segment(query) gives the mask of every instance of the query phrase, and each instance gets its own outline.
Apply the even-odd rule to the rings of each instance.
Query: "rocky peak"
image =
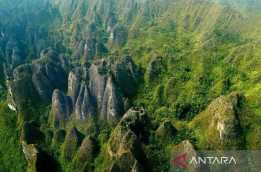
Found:
[[[52,96],[52,113],[54,120],[53,118],[54,124],[54,126],[58,126],[60,123],[64,123],[66,119],[67,119],[71,116],[72,110],[72,102],[69,96],[67,96],[61,91],[57,89],[55,89]]]
[[[169,137],[174,136],[177,132],[177,130],[172,124],[169,120],[167,120],[163,122],[156,131],[156,134],[162,137]]]
[[[189,140],[184,140],[186,141],[182,141],[179,145],[175,146],[174,147],[172,151],[176,151],[173,153],[172,153],[176,158],[176,154],[174,153],[178,152],[179,156],[181,154],[189,153],[187,155],[187,159],[191,159],[193,157],[202,157],[203,155],[203,153],[199,151],[196,152],[196,150],[194,146]],[[209,167],[206,165],[201,164],[200,167],[198,164],[194,163],[188,165],[188,169],[190,169],[190,171],[201,172],[206,172],[210,171]]]
[[[117,45],[122,46],[126,43],[128,35],[129,32],[127,27],[123,25],[119,24],[115,25],[111,31],[109,39],[110,43],[113,44]]]
[[[10,89],[12,93],[12,97],[14,101],[18,108],[18,113],[22,108],[26,108],[26,104],[29,102],[33,104],[41,102],[50,102],[54,89],[57,88],[63,90],[67,85],[67,77],[66,73],[59,63],[61,63],[58,55],[51,51],[41,58],[33,61],[32,64],[21,65],[13,71],[13,79],[9,80]]]
[[[79,120],[84,121],[88,119],[89,118],[93,117],[93,116],[95,112],[95,103],[94,103],[89,89],[85,82],[83,81],[81,84],[81,86],[79,94],[76,102],[75,107],[76,118]]]
[[[199,125],[203,127],[202,130],[204,130],[205,136],[206,139],[202,142],[204,147],[208,147],[214,149],[239,149],[244,148],[245,144],[245,140],[240,122],[240,117],[243,104],[245,99],[244,95],[239,94],[235,92],[233,92],[225,96],[221,96],[215,99],[208,107],[199,117],[194,120],[193,125]]]
[[[49,47],[47,43],[44,39],[39,39],[36,45],[36,52],[39,57],[40,55],[41,51]]]
[[[96,152],[98,147],[97,145],[97,141],[91,136],[87,136],[83,141],[79,149],[78,154],[77,154],[75,159],[73,163],[76,170],[77,169],[85,169],[82,171],[94,171],[93,164],[92,164],[94,157],[94,156]]]
[[[74,69],[69,73],[68,84],[68,94],[71,98],[73,102],[74,106],[75,104],[77,99],[78,93],[79,95],[80,87],[83,79],[84,81],[86,78],[87,73],[87,69],[85,68],[78,67]]]
[[[241,128],[239,118],[239,114],[238,110],[240,107],[241,100],[245,97],[237,93],[232,93],[226,96],[222,96],[212,102],[208,108],[209,114],[209,115],[213,116],[213,118],[209,127],[211,128],[216,127],[219,133],[220,142],[222,143],[226,143],[228,141],[232,138],[239,139],[241,134]]]
[[[26,31],[25,42],[31,46],[35,45],[37,40],[38,40],[38,34],[36,30],[36,29],[33,28],[28,26],[26,29]]]
[[[15,36],[13,35],[8,41],[6,45],[6,58],[7,62],[11,63],[11,69],[13,69],[19,65],[24,63],[23,51],[24,47],[23,43]]]
[[[195,151],[195,148],[194,147],[189,140],[185,140],[183,141],[178,145],[173,148],[173,150],[180,150],[191,151]]]
[[[23,152],[28,163],[32,171],[33,172],[37,172],[52,171],[56,171],[57,169],[57,165],[54,159],[45,152],[41,150],[36,148],[35,145],[31,144],[27,144],[26,142],[22,141],[21,145],[22,143]],[[49,165],[46,165],[47,164]]]
[[[25,143],[27,142],[22,141],[23,152],[28,163],[32,170],[33,171],[35,172],[36,170],[36,165],[37,157],[39,153],[39,151],[35,148],[33,144],[28,145],[28,144]]]
[[[111,57],[98,60],[93,63],[90,68],[82,67],[78,67],[72,70],[69,75],[68,84],[68,95],[71,97],[75,113],[78,120],[85,120],[94,115],[95,109],[99,108],[100,110],[99,118],[113,123],[117,121],[124,113],[128,108],[130,104],[128,97],[135,94],[135,88],[139,81],[138,75],[136,71],[136,67],[130,56],[126,56],[118,60],[112,57]]]
[[[112,161],[110,165],[110,171],[130,171],[134,170],[139,171],[143,171],[144,169],[141,164],[146,164],[146,157],[141,147],[142,143],[142,136],[149,122],[147,117],[143,110],[140,111],[136,109],[132,108],[133,109],[128,110],[121,120],[120,122],[113,132],[109,140],[108,151],[109,156]]]
[[[82,134],[78,131],[76,127],[71,127],[73,128],[70,128],[66,135],[64,144],[62,152],[62,155],[64,159],[69,161],[73,159],[79,146],[81,145],[83,138],[83,134]]]
[[[103,43],[99,42],[94,38],[87,37],[86,40],[82,40],[78,45],[73,55],[74,58],[77,59],[82,59],[84,63],[99,57],[102,55],[106,54],[108,51],[106,47],[105,47]]]
[[[101,113],[101,119],[108,119],[106,120],[112,122],[110,123],[116,122],[116,120],[120,118],[124,112],[124,108],[123,95],[120,89],[117,85],[113,77],[111,76],[109,76],[104,93],[103,100],[102,108]]]
[[[113,75],[114,76],[116,81],[119,85],[123,91],[124,94],[129,95],[133,95],[136,93],[135,88],[139,82],[139,79],[138,74],[136,70],[136,67],[131,57],[129,56],[124,56],[124,57],[120,59],[113,65],[111,70]]]

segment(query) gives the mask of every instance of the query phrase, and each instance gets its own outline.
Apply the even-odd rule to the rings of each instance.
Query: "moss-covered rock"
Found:
[[[109,171],[114,172],[118,172],[122,171],[129,172],[133,171],[138,172],[143,172],[144,170],[140,163],[136,160],[133,154],[129,152],[125,152],[127,153],[123,153],[116,161],[114,161]]]
[[[233,92],[225,96],[221,96],[213,101],[204,112],[203,112],[197,117],[193,121],[190,126],[200,135],[200,143],[201,148],[220,149],[241,149],[245,147],[245,138],[240,124],[240,120],[239,116],[241,115],[242,106],[245,98],[243,95]]]
[[[58,130],[55,130],[53,138],[53,146],[55,146],[59,147],[64,143],[66,134],[66,131],[61,129],[56,129]]]
[[[173,147],[172,151],[176,151],[172,154],[176,156],[175,152],[179,153],[177,155],[187,154],[186,157],[186,159],[191,159],[193,157],[202,157],[203,153],[199,151],[196,152],[195,146],[188,140],[184,140],[186,141],[182,141],[179,145]],[[210,171],[209,167],[202,164],[199,167],[198,164],[197,164],[191,163],[193,164],[189,164],[187,168],[192,172],[206,172]],[[173,157],[171,158],[175,158],[177,157]]]
[[[129,31],[128,31],[127,27],[123,26],[125,25],[117,24],[112,30],[110,34],[110,38],[109,38],[110,43],[120,46],[124,46],[124,44],[125,44],[127,40],[128,34]]]
[[[186,141],[182,141],[179,145],[173,147],[173,150],[184,150],[191,151],[195,151],[195,148],[193,144],[192,146],[192,143],[188,140],[184,140]]]
[[[165,70],[163,62],[163,59],[164,58],[156,56],[158,57],[154,57],[150,63],[149,64],[148,68],[146,69],[145,78],[146,82],[149,84],[153,82],[153,81],[159,77],[160,73],[164,71]]]
[[[65,139],[64,146],[63,144],[62,156],[65,160],[69,161],[73,159],[75,155],[77,150],[81,144],[83,137],[83,135],[78,131],[76,127],[72,127],[67,133]]]
[[[50,102],[54,89],[57,88],[63,90],[67,85],[67,74],[61,66],[59,57],[54,51],[50,51],[43,57],[34,61],[30,64],[21,65],[14,70],[13,75],[13,80],[10,80],[9,85],[10,83],[10,91],[12,94],[10,95],[13,99],[17,107],[18,114],[21,121],[35,119],[27,114],[32,113],[27,110],[33,106],[37,106],[44,103],[45,104]]]
[[[135,96],[136,91],[135,87],[138,85],[139,81],[139,76],[137,71],[136,66],[134,62],[130,56],[124,56],[114,63],[112,67],[111,66],[111,70],[116,81],[119,85],[121,89],[122,89],[124,94],[133,96],[134,94]]]
[[[33,144],[28,145],[28,144],[25,143],[27,142],[22,141],[22,145],[24,154],[27,161],[32,170],[33,171],[35,172],[36,171],[36,167],[37,155],[39,152],[34,146]]]
[[[84,139],[80,147],[77,155],[76,158],[73,163],[76,170],[77,169],[80,171],[93,171],[94,169],[92,162],[93,162],[94,156],[97,150],[98,146],[97,142],[94,137],[89,136]]]
[[[177,130],[172,124],[169,120],[167,120],[163,122],[156,131],[156,133],[158,136],[166,138],[166,137],[170,137],[174,136],[177,132]]]
[[[20,40],[15,36],[11,36],[11,37],[8,41],[6,45],[6,61],[11,63],[12,64],[11,67],[13,69],[19,65],[24,63],[25,58],[24,55],[24,47],[25,47],[21,40]]]
[[[250,149],[255,150],[261,150],[261,128],[257,128],[257,130],[256,128],[252,134],[251,133],[250,144]]]
[[[41,172],[52,171],[56,171],[57,169],[57,165],[54,159],[45,152],[41,150],[36,148],[35,145],[31,144],[27,144],[26,142],[22,141],[22,146],[25,157],[29,165],[29,166],[33,172]]]
[[[139,111],[132,108],[125,114],[119,124],[113,132],[109,140],[107,151],[107,156],[109,157],[109,161],[104,163],[109,167],[108,171],[133,171],[131,170],[143,171],[147,162],[146,156],[142,147],[142,140],[145,140],[144,137],[149,136],[145,134],[145,130],[148,129],[149,122],[147,117],[143,110]]]

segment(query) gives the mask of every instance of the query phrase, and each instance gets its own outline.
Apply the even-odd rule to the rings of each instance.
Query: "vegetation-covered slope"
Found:
[[[0,62],[6,64],[5,71],[1,64],[0,87],[1,99],[8,102],[9,107],[17,112],[18,119],[7,116],[6,103],[2,105],[1,120],[10,120],[3,130],[9,133],[9,126],[15,131],[19,130],[20,139],[15,135],[12,145],[17,144],[17,148],[9,148],[13,151],[22,146],[29,166],[36,171],[51,170],[42,164],[50,163],[52,168],[58,171],[131,171],[167,171],[169,167],[169,155],[172,148],[187,139],[197,149],[260,149],[260,136],[261,90],[261,63],[261,39],[260,30],[261,24],[260,1],[228,1],[186,0],[148,0],[144,1],[132,0],[57,0],[33,1],[28,0],[14,1],[0,1],[1,30],[0,43]],[[24,169],[24,159],[18,154],[14,154],[15,158],[19,159],[20,169]],[[224,127],[224,131],[218,129],[216,122]],[[2,160],[7,162],[10,157],[6,155]],[[212,129],[208,124],[213,123]],[[9,93],[6,99],[7,89]]]

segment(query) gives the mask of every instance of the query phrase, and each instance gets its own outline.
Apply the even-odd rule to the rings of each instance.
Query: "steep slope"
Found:
[[[261,2],[258,0],[212,0],[212,1],[220,3],[224,5],[226,5],[234,8],[238,8],[249,11],[254,12],[260,13]]]
[[[2,101],[0,103],[0,128],[1,132],[0,137],[1,140],[0,145],[0,152],[1,156],[0,161],[1,161],[0,168],[1,171],[10,171],[10,169],[13,171],[25,171],[27,168],[27,166],[19,141],[20,140],[19,129],[17,125],[17,119],[16,114],[9,109],[8,108],[6,103]]]
[[[172,0],[49,0],[42,1],[20,0],[6,1],[0,0],[0,72],[0,87],[1,99],[18,115],[17,125],[21,132],[20,139],[28,165],[34,171],[46,170],[45,163],[50,163],[53,170],[68,171],[76,170],[81,171],[169,171],[169,152],[180,143],[189,144],[201,149],[260,149],[260,140],[254,138],[260,135],[261,92],[260,35],[261,17],[258,11],[261,6],[258,1],[242,1]],[[24,169],[24,160],[17,154],[22,169]],[[12,117],[12,123],[7,125],[13,125],[17,122]],[[138,112],[132,105],[142,109]],[[0,119],[5,119],[6,115],[1,115]],[[17,145],[19,139],[14,137]]]

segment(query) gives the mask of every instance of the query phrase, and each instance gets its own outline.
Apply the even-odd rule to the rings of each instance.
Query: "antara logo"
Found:
[[[185,168],[187,168],[187,166],[183,164],[178,162],[177,160],[182,159],[183,159],[183,163],[185,163],[187,154],[185,154],[183,155],[178,157],[172,160],[173,162]]]
[[[217,164],[237,164],[235,159],[234,157],[228,158],[230,157],[192,157],[189,162],[189,164],[198,165],[205,164],[203,165],[210,164],[208,165]],[[187,168],[187,165],[184,164],[186,160],[187,154],[188,153],[184,154],[172,160],[173,162],[174,163],[182,167]],[[179,159],[182,159],[183,161],[182,163],[178,162]]]

